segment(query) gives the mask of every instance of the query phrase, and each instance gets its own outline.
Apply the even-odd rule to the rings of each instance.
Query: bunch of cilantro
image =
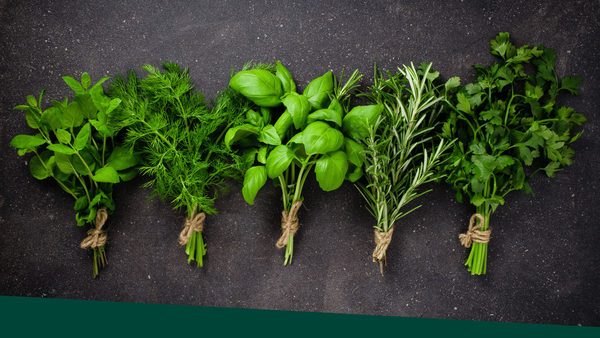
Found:
[[[446,180],[456,191],[456,199],[461,203],[464,195],[469,196],[469,202],[476,207],[476,216],[483,216],[466,235],[461,235],[461,241],[467,248],[474,244],[466,263],[471,274],[486,274],[487,248],[490,232],[489,223],[491,215],[499,205],[503,205],[505,196],[511,191],[523,189],[525,194],[533,194],[528,182],[536,172],[543,171],[551,178],[565,166],[571,165],[574,150],[567,145],[578,139],[583,131],[577,133],[577,129],[586,119],[582,114],[574,113],[574,109],[558,105],[555,100],[561,91],[576,95],[582,77],[565,77],[559,81],[554,66],[557,57],[554,50],[541,46],[531,48],[527,45],[517,48],[510,43],[508,33],[500,33],[491,43],[491,53],[503,59],[488,67],[474,65],[478,82],[462,86],[458,77],[451,78],[445,85],[445,99],[449,112],[441,135],[450,140],[456,139],[451,157],[444,168]],[[531,67],[535,69],[531,76],[526,73]]]
[[[200,91],[194,91],[187,68],[182,69],[175,63],[165,62],[164,71],[147,64],[141,68],[149,73],[145,78],[138,78],[134,71],[130,71],[125,79],[119,75],[109,88],[111,95],[123,101],[117,111],[120,116],[121,126],[127,128],[124,146],[134,152],[140,153],[142,159],[140,173],[154,177],[143,186],[153,188],[152,198],[158,195],[164,200],[169,200],[176,210],[187,210],[186,226],[180,235],[180,244],[185,245],[188,263],[195,259],[198,266],[203,266],[203,257],[206,253],[206,247],[202,235],[204,214],[216,214],[214,202],[220,192],[225,192],[229,178],[240,178],[243,171],[243,163],[240,157],[228,149],[222,141],[227,129],[242,123],[247,106],[250,102],[233,90],[227,89],[219,94],[210,109]]]

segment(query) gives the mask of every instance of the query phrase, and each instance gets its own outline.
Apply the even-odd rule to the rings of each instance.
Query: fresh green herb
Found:
[[[196,260],[198,266],[203,266],[203,257],[206,253],[206,247],[202,235],[205,214],[215,214],[214,202],[220,192],[226,192],[226,182],[231,178],[240,178],[243,168],[242,160],[221,143],[226,129],[241,123],[249,101],[231,89],[226,90],[218,95],[211,110],[204,101],[204,97],[197,91],[192,91],[193,87],[187,68],[183,70],[176,64],[167,62],[163,64],[165,72],[146,64],[141,68],[148,72],[147,78],[139,79],[133,70],[129,72],[126,81],[122,76],[118,76],[109,88],[111,95],[123,101],[118,111],[122,127],[127,127],[127,132],[124,142],[126,148],[132,152],[139,151],[142,159],[140,170],[144,175],[150,175],[154,178],[143,186],[153,188],[152,198],[158,195],[164,200],[169,200],[176,210],[185,208],[188,216],[184,229],[180,235],[180,244],[185,245],[189,262]]]
[[[29,163],[31,174],[39,180],[51,177],[68,193],[75,198],[76,219],[78,227],[90,222],[92,228],[88,233],[88,237],[81,244],[82,248],[92,247],[94,253],[93,268],[93,277],[98,275],[98,265],[107,265],[105,246],[107,235],[102,227],[108,216],[113,213],[115,206],[112,196],[113,184],[132,179],[138,173],[134,166],[139,162],[139,157],[114,144],[114,137],[120,129],[118,122],[115,118],[114,111],[122,101],[118,99],[111,99],[104,94],[101,84],[109,78],[104,78],[92,86],[90,76],[83,72],[80,83],[68,75],[62,78],[75,92],[74,102],[69,103],[67,98],[63,101],[51,101],[54,106],[42,111],[42,99],[46,89],[41,92],[38,102],[32,95],[27,96],[28,105],[20,105],[13,108],[26,111],[26,119],[29,126],[39,132],[35,136],[25,135],[17,135],[10,144],[18,149],[19,156],[32,151],[35,155]],[[45,150],[39,148],[46,144]]]
[[[556,97],[561,90],[576,95],[581,78],[565,77],[559,82],[554,66],[556,59],[555,51],[542,46],[531,48],[527,45],[517,48],[510,43],[508,33],[500,33],[491,43],[491,53],[501,57],[502,61],[495,63],[489,67],[474,65],[478,81],[462,87],[458,78],[452,78],[446,84],[446,102],[451,111],[443,127],[443,137],[450,139],[457,138],[450,161],[446,164],[447,181],[456,191],[457,200],[462,202],[463,194],[467,194],[470,203],[476,207],[476,216],[481,217],[475,228],[470,228],[466,235],[461,235],[461,241],[467,248],[474,243],[466,264],[471,274],[486,274],[487,250],[490,232],[489,225],[490,217],[497,207],[504,204],[506,195],[511,191],[523,189],[525,194],[533,193],[528,182],[537,171],[543,171],[550,177],[567,165],[571,165],[574,151],[566,145],[573,142],[584,132],[576,133],[577,129],[586,119],[583,115],[574,113],[574,109],[556,105]],[[524,65],[531,62],[538,71],[528,77]],[[525,166],[538,167],[527,176]]]
[[[365,176],[368,182],[366,186],[357,181],[357,186],[368,203],[369,210],[376,219],[375,232],[376,249],[373,253],[373,262],[380,262],[380,270],[383,275],[383,263],[386,259],[386,251],[397,221],[421,206],[419,205],[407,211],[402,210],[404,206],[429,191],[418,192],[419,187],[438,178],[434,170],[443,160],[444,154],[450,147],[452,143],[431,136],[434,132],[438,117],[443,108],[441,101],[443,97],[439,96],[433,82],[440,74],[431,70],[431,64],[422,63],[417,71],[411,63],[411,67],[405,66],[394,76],[387,71],[387,80],[383,78],[383,73],[375,68],[374,85],[368,93],[359,94],[381,108],[383,114],[372,114],[368,119],[375,119],[375,123],[369,128],[365,128],[353,135],[364,148]]]
[[[296,92],[296,86],[291,75],[283,65],[277,62],[274,70],[263,67],[259,70],[248,70],[249,63],[231,79],[230,86],[257,105],[247,111],[248,123],[230,129],[225,136],[225,143],[229,147],[236,142],[245,149],[243,156],[248,165],[253,165],[256,159],[260,163],[251,167],[245,173],[242,192],[245,200],[252,205],[257,194],[269,178],[282,189],[283,210],[281,224],[283,233],[276,246],[280,248],[286,247],[284,265],[291,263],[293,255],[293,239],[298,227],[298,219],[296,214],[303,201],[302,192],[306,179],[313,167],[320,187],[325,191],[335,190],[347,179],[353,182],[362,176],[360,155],[361,147],[341,132],[349,129],[366,114],[348,113],[350,94],[356,87],[355,83],[362,77],[356,70],[342,86],[342,77],[338,83],[330,71],[312,81],[301,94]],[[278,117],[274,125],[269,123],[276,111],[269,108],[283,104],[285,111]]]

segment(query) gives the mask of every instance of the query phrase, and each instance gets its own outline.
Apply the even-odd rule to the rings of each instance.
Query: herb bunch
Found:
[[[540,46],[531,48],[527,45],[517,48],[510,43],[508,33],[501,33],[491,42],[491,53],[503,59],[487,67],[474,65],[478,82],[460,86],[460,79],[452,78],[446,84],[446,102],[450,112],[443,126],[442,136],[448,139],[458,139],[454,146],[451,158],[444,170],[447,175],[446,181],[456,190],[456,197],[460,203],[466,194],[470,203],[476,207],[476,217],[481,217],[476,226],[465,235],[461,235],[461,242],[468,248],[474,242],[466,264],[471,274],[485,274],[487,265],[487,244],[491,231],[489,227],[490,216],[498,206],[504,204],[506,195],[511,191],[523,189],[525,194],[533,194],[528,182],[537,171],[544,171],[548,177],[552,177],[565,166],[571,165],[574,152],[568,145],[578,139],[583,131],[577,133],[577,129],[586,119],[583,115],[575,113],[573,109],[558,105],[556,99],[559,92],[563,91],[576,95],[582,77],[565,77],[559,82],[554,66],[556,58],[555,50]],[[535,66],[536,71],[529,76],[526,72],[525,64],[530,62]],[[528,166],[535,168],[529,175],[525,174]]]
[[[150,65],[145,65],[141,68],[149,73],[145,78],[138,78],[134,71],[129,71],[126,79],[119,75],[109,88],[111,95],[124,101],[118,112],[121,117],[121,126],[127,128],[124,144],[131,152],[140,152],[142,159],[140,170],[142,174],[154,177],[143,187],[152,187],[153,192],[149,199],[159,196],[163,201],[168,200],[176,210],[186,209],[187,217],[185,227],[180,236],[180,244],[185,245],[188,263],[195,259],[198,266],[203,266],[203,257],[206,253],[206,247],[202,235],[205,213],[211,215],[217,212],[214,203],[220,192],[226,192],[226,183],[231,178],[239,178],[243,170],[243,162],[221,142],[226,130],[242,121],[245,107],[249,104],[247,100],[233,90],[227,89],[218,95],[211,110],[199,91],[194,91],[187,68],[182,70],[176,63],[165,62],[163,71]]]
[[[98,276],[98,267],[108,264],[104,247],[107,239],[106,231],[101,229],[108,216],[115,210],[115,203],[112,197],[113,184],[132,179],[137,173],[136,166],[140,158],[115,144],[114,138],[121,128],[113,111],[122,103],[119,99],[111,99],[105,95],[101,84],[110,78],[105,77],[92,86],[89,74],[84,72],[81,77],[81,83],[69,76],[62,78],[75,92],[74,101],[70,103],[67,97],[63,102],[52,100],[53,107],[42,110],[42,100],[46,89],[42,90],[38,101],[31,95],[27,96],[28,105],[18,105],[14,109],[26,111],[26,119],[29,126],[39,132],[35,136],[25,135],[18,135],[11,141],[11,145],[19,149],[20,156],[30,152],[35,154],[29,163],[30,171],[33,176],[40,180],[52,177],[68,193],[76,200],[75,205],[77,225],[82,226],[88,222],[92,228],[88,232],[88,236],[81,244],[82,248],[92,247],[94,256],[93,263],[93,277]],[[39,148],[45,144],[45,149]]]
[[[248,203],[252,205],[257,194],[269,177],[282,191],[283,210],[281,223],[282,235],[277,244],[278,248],[286,247],[284,265],[291,263],[293,256],[293,239],[298,227],[297,212],[303,201],[302,191],[307,177],[313,168],[320,187],[325,191],[338,189],[346,178],[353,182],[362,176],[361,146],[346,136],[358,123],[380,112],[379,107],[370,106],[348,112],[351,92],[357,87],[356,83],[362,76],[356,70],[343,85],[343,74],[338,83],[330,71],[309,83],[302,94],[298,93],[291,75],[281,63],[277,62],[275,67],[250,68],[249,63],[231,79],[230,86],[256,104],[246,112],[248,123],[229,129],[225,138],[227,146],[237,143],[245,149],[243,157],[250,167],[245,173],[242,193]],[[274,108],[282,105],[285,109],[281,114]],[[279,116],[272,125],[272,116]]]
[[[376,218],[375,233],[376,248],[373,253],[373,262],[380,262],[380,270],[383,275],[383,263],[386,259],[386,251],[397,221],[421,206],[419,205],[407,211],[402,210],[410,202],[430,191],[419,192],[419,187],[438,178],[435,169],[447,156],[446,152],[452,144],[441,138],[432,136],[443,108],[442,99],[433,83],[440,73],[431,71],[431,64],[422,63],[417,71],[413,64],[398,69],[398,73],[393,75],[388,71],[386,80],[381,72],[375,66],[374,86],[369,88],[369,92],[359,94],[371,102],[383,107],[383,112],[372,126],[365,128],[355,135],[364,149],[365,175],[368,185],[357,182],[358,188],[368,204],[369,211]]]

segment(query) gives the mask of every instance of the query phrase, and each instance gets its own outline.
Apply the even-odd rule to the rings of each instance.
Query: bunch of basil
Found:
[[[102,79],[92,86],[90,76],[83,72],[80,83],[68,75],[62,78],[75,92],[74,102],[69,103],[67,97],[63,102],[52,100],[53,107],[42,110],[42,99],[46,89],[41,92],[38,102],[32,95],[27,96],[28,105],[18,105],[14,109],[26,111],[27,124],[38,132],[35,136],[27,135],[16,135],[10,144],[18,149],[19,156],[32,152],[36,155],[29,161],[30,173],[39,180],[51,177],[68,193],[76,199],[75,205],[77,225],[91,224],[92,229],[88,231],[88,236],[81,244],[82,248],[92,247],[94,253],[93,268],[93,276],[98,275],[98,265],[106,266],[107,262],[104,246],[107,238],[105,231],[101,229],[108,215],[113,213],[115,205],[112,195],[112,184],[132,179],[137,173],[136,165],[139,160],[137,156],[120,147],[114,145],[113,138],[120,129],[111,114],[120,103],[121,99],[111,99],[105,95],[101,85],[108,77]],[[46,144],[45,150],[39,148]]]
[[[277,243],[278,248],[286,247],[284,265],[291,262],[293,254],[293,238],[298,228],[297,212],[303,200],[302,191],[305,181],[313,166],[317,181],[324,191],[331,191],[339,188],[345,179],[355,182],[363,175],[362,167],[364,159],[363,148],[349,137],[359,129],[372,125],[382,111],[382,107],[375,105],[355,108],[349,112],[350,93],[357,87],[356,83],[361,77],[356,70],[342,87],[342,77],[338,83],[330,71],[312,81],[300,95],[297,91],[290,72],[278,61],[275,67],[262,65],[251,69],[247,65],[231,79],[230,86],[256,104],[256,109],[248,109],[246,114],[247,120],[246,124],[229,129],[225,137],[225,142],[228,147],[237,142],[244,149],[243,158],[250,167],[245,173],[242,193],[248,203],[252,205],[258,192],[270,177],[275,185],[281,187],[284,210],[282,214],[282,236]],[[281,104],[283,112],[271,123]]]

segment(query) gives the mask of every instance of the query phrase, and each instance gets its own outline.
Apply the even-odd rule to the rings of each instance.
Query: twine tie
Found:
[[[81,242],[80,247],[84,249],[89,247],[93,249],[104,246],[106,244],[107,236],[106,232],[104,230],[100,230],[106,221],[108,216],[105,208],[100,208],[97,212],[95,220],[95,227],[87,232],[87,237]]]
[[[467,248],[470,248],[473,242],[478,243],[484,244],[489,242],[491,233],[491,229],[484,231],[477,230],[484,225],[485,219],[481,214],[475,213],[477,214],[472,215],[470,221],[469,228],[466,234],[460,234],[459,237],[461,244]],[[479,218],[480,222],[477,226],[474,226],[475,218]]]
[[[194,208],[190,217],[185,219],[184,227],[179,236],[179,242],[181,245],[185,245],[188,243],[189,239],[194,231],[201,232],[203,231],[203,223],[205,218],[205,214],[206,213],[202,212],[196,215],[197,204],[195,204]]]
[[[302,203],[301,201],[297,201],[297,202],[293,204],[289,212],[285,211],[286,210],[282,211],[282,215],[281,226],[283,231],[282,235],[276,244],[277,248],[282,248],[287,245],[290,236],[295,234],[298,230],[298,220],[297,213]]]

